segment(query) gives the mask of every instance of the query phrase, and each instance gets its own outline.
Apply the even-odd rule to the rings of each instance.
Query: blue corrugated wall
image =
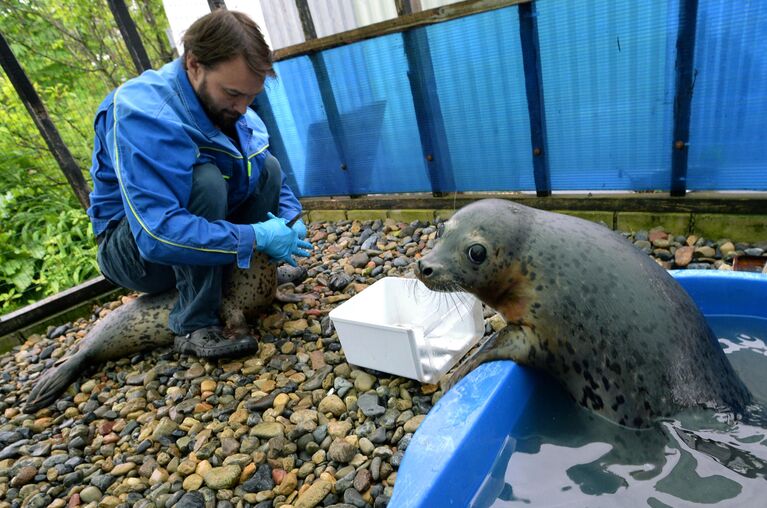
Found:
[[[767,2],[763,1],[631,0],[539,0],[530,8],[539,74],[526,86],[522,52],[531,50],[520,38],[520,7],[514,6],[327,50],[311,57],[302,56],[277,63],[278,78],[267,85],[266,98],[274,116],[268,128],[283,141],[275,148],[302,196],[350,195],[380,193],[478,191],[540,191],[533,176],[534,158],[540,156],[552,190],[669,190],[672,178],[672,152],[684,149],[686,157],[675,165],[687,190],[767,189]],[[685,94],[679,78],[680,11],[696,13],[691,40],[692,96],[686,116],[677,103]],[[544,109],[543,119],[536,123],[530,109],[537,99]],[[532,128],[543,129],[544,146],[533,146]],[[690,132],[675,149],[674,132]],[[317,69],[327,69],[327,80]]]

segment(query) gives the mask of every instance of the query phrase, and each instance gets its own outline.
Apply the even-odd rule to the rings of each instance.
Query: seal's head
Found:
[[[530,281],[528,275],[528,260],[518,258],[517,253],[521,252],[529,231],[530,208],[504,200],[488,199],[470,204],[456,212],[450,220],[445,223],[439,239],[433,250],[417,263],[416,276],[429,288],[436,291],[465,291],[475,294],[478,298],[498,311],[510,322],[522,320],[530,304]]]

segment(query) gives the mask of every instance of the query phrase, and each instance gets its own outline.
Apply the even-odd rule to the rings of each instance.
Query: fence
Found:
[[[767,114],[767,56],[760,48],[767,35],[767,4],[763,2],[728,2],[599,0],[595,1],[540,0],[532,4],[519,4],[285,59],[277,63],[278,80],[271,82],[256,104],[272,134],[272,149],[291,173],[301,196],[354,195],[374,193],[480,191],[537,191],[541,196],[557,190],[658,190],[681,194],[686,190],[767,190],[767,146],[761,139]]]

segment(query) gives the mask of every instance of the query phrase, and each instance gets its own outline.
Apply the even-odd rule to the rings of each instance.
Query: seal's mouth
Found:
[[[438,264],[431,263],[426,257],[418,261],[415,268],[415,275],[429,290],[440,292],[466,292],[466,289],[464,288],[451,277],[443,277],[443,273]]]
[[[440,292],[466,292],[466,290],[459,285],[460,284],[443,282],[442,283],[435,281],[427,281],[421,280],[427,288],[433,291]]]

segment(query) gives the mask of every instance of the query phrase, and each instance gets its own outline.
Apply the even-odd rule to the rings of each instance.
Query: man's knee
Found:
[[[280,187],[282,182],[282,172],[280,163],[272,154],[268,154],[265,160],[262,175],[264,182],[261,188],[265,189],[271,187]]]
[[[220,171],[214,164],[206,163],[194,167],[193,172],[193,179],[191,195],[188,210],[195,215],[201,216],[209,220],[217,220],[225,218],[227,213],[227,184]]]

